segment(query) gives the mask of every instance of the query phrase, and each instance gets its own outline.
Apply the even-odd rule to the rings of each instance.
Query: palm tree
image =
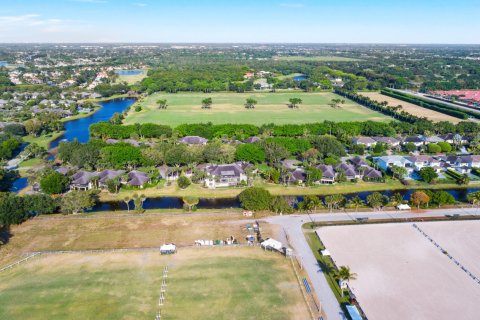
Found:
[[[289,100],[290,104],[287,106],[294,109],[299,107],[297,106],[303,103],[302,99],[298,98],[290,98]]]
[[[340,267],[337,273],[337,276],[340,282],[344,281],[344,282],[348,283],[349,281],[357,279],[357,275],[358,274],[351,272],[350,267],[346,266],[340,266]],[[344,291],[342,288],[342,297],[343,295]]]
[[[210,109],[212,104],[213,104],[213,102],[212,98],[206,98],[202,100],[202,109]]]
[[[355,208],[355,212],[357,212],[359,207],[364,205],[366,203],[358,196],[354,196],[356,197],[352,197],[349,201],[349,204],[350,206]]]
[[[384,198],[382,194],[378,192],[375,192],[367,196],[367,203],[375,210],[376,210],[382,206],[384,201]]]
[[[480,192],[472,192],[474,193],[469,193],[467,196],[468,201],[472,204],[472,207],[480,204]]]
[[[257,104],[257,100],[256,100],[252,98],[248,98],[246,99],[245,108],[250,109],[254,109],[256,104]]]
[[[129,212],[129,204],[132,199],[130,198],[132,197],[126,196],[123,200],[125,203],[127,207],[127,211]]]
[[[184,205],[188,210],[189,213],[195,205],[196,206],[199,202],[199,200],[197,197],[189,196],[185,196],[187,197],[183,197],[182,200],[184,204]]]
[[[167,99],[161,99],[157,101],[158,106],[159,104],[159,109],[167,109],[168,105],[167,104]]]
[[[94,189],[98,189],[99,185],[99,180],[101,179],[97,176],[93,176],[90,180],[92,182]]]

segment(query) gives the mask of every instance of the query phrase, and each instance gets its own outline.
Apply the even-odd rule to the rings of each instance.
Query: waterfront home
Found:
[[[134,170],[128,173],[128,181],[127,183],[132,186],[142,188],[148,183],[151,181],[150,177],[145,173],[143,172]]]
[[[357,137],[352,139],[352,144],[355,145],[363,145],[368,148],[370,148],[376,145],[377,141],[372,138],[368,137]]]
[[[320,181],[320,183],[325,184],[333,184],[335,181],[335,176],[336,176],[334,168],[330,165],[325,165],[323,164],[316,167],[322,171],[322,177]]]
[[[390,155],[392,156],[387,156],[377,157],[373,159],[374,161],[378,166],[380,168],[385,171],[386,171],[393,166],[397,166],[407,168],[407,170],[410,174],[413,170],[413,165],[412,161],[407,158],[407,157],[395,155]]]
[[[234,164],[213,165],[207,166],[205,169],[207,176],[204,181],[205,186],[210,189],[214,189],[220,187],[229,187],[236,186],[243,182],[247,184],[247,176],[244,170],[246,168],[243,164],[239,163],[232,163]]]
[[[120,180],[121,176],[126,172],[122,170],[105,170],[99,173],[98,172],[99,182],[99,187],[102,188],[107,188],[107,181],[119,178]]]
[[[95,172],[80,171],[76,173],[71,177],[71,181],[70,188],[74,190],[84,190],[82,191],[90,190],[94,188],[94,184],[92,182],[93,177],[96,177],[98,174]]]
[[[353,165],[345,163],[341,163],[335,167],[335,171],[337,174],[341,171],[343,171],[345,174],[347,180],[351,180],[360,178],[360,176],[358,172]]]
[[[206,145],[208,141],[208,140],[202,137],[196,136],[187,136],[182,138],[178,141],[181,143],[191,145]]]
[[[382,172],[371,167],[363,167],[363,172],[361,175],[364,180],[369,181],[378,181],[384,178]]]
[[[415,170],[418,171],[425,167],[430,167],[434,169],[438,174],[441,170],[440,161],[431,156],[423,155],[417,155],[419,156],[415,156],[407,157],[407,159],[411,161]]]

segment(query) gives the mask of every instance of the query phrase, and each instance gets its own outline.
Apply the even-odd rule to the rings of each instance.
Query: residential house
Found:
[[[70,188],[74,190],[82,190],[84,191],[92,189],[94,186],[91,180],[99,174],[95,172],[80,171],[76,173],[71,177],[71,181]]]
[[[333,184],[335,181],[335,177],[336,175],[333,166],[329,165],[323,165],[323,164],[316,167],[322,171],[322,178],[320,181],[320,183],[325,184]]]
[[[450,133],[450,134],[441,135],[440,138],[441,138],[446,142],[450,143],[451,144],[466,144],[468,143],[468,139],[467,138],[462,136],[459,134],[454,134]]]
[[[405,137],[403,140],[403,144],[411,143],[414,144],[417,148],[423,146],[425,142],[424,143],[424,139],[420,136],[413,136],[409,137]]]
[[[378,157],[374,158],[374,162],[378,165],[378,167],[385,171],[386,171],[393,166],[397,166],[406,168],[408,173],[412,173],[414,168],[412,161],[406,157],[402,156],[394,155],[390,155],[392,156],[386,156]]]
[[[145,173],[143,172],[134,170],[128,173],[128,181],[127,183],[132,186],[137,187],[143,188],[145,185],[151,181],[150,177]]]
[[[351,180],[360,178],[360,176],[358,172],[353,165],[345,163],[341,163],[335,167],[335,171],[338,175],[339,170],[344,172],[347,179],[347,180]]]
[[[204,181],[206,187],[210,189],[214,189],[220,187],[229,187],[236,186],[243,182],[247,183],[247,176],[244,171],[246,167],[241,163],[232,163],[234,164],[214,165],[206,166],[205,171],[208,176]]]
[[[368,148],[370,148],[376,145],[377,141],[372,138],[368,137],[357,137],[352,139],[352,144],[357,145],[363,145]]]
[[[250,137],[243,142],[247,143],[254,143],[261,140],[259,137],[253,136],[251,137]]]
[[[99,173],[98,172],[99,182],[99,187],[102,188],[107,188],[107,182],[108,180],[112,180],[118,178],[119,180],[124,173],[126,172],[122,170],[115,171],[117,170],[105,170]]]
[[[423,139],[425,144],[436,143],[440,142],[444,142],[445,140],[440,137],[436,136],[422,136],[422,140]]]
[[[350,162],[357,167],[364,166],[368,166],[368,164],[365,160],[365,159],[362,158],[358,156],[350,159],[349,160]]]
[[[206,145],[208,141],[208,140],[202,137],[196,136],[187,136],[182,138],[178,141],[181,143],[192,145]]]
[[[419,156],[415,156],[407,157],[411,162],[413,165],[415,171],[419,171],[423,168],[426,167],[430,167],[434,169],[438,174],[441,170],[440,161],[431,156],[423,155],[417,155]]]
[[[371,167],[364,167],[364,171],[362,175],[362,178],[365,180],[373,180],[373,181],[382,179],[383,177],[383,176],[382,172]]]
[[[399,146],[400,145],[400,141],[397,139],[393,137],[373,137],[373,139],[377,142],[383,143],[393,148],[395,148]]]

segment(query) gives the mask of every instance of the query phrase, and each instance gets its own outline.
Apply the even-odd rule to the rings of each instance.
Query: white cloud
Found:
[[[91,27],[84,21],[59,19],[53,18],[46,18],[36,14],[26,14],[22,15],[0,16],[0,42],[16,42],[47,41],[50,39],[60,40],[61,39],[68,39],[72,36],[80,34],[85,34]]]

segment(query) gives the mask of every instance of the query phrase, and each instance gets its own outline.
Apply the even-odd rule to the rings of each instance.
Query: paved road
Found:
[[[442,217],[448,214],[457,214],[463,216],[468,216],[475,215],[480,217],[480,210],[476,208],[457,208],[453,209],[424,211],[414,213],[410,212],[387,211],[347,213],[315,214],[307,215],[296,215],[269,217],[262,220],[273,224],[277,224],[282,226],[287,234],[290,243],[297,255],[301,256],[304,267],[310,277],[313,287],[316,292],[328,320],[344,320],[346,318],[342,311],[340,306],[331,290],[323,273],[304,236],[302,229],[303,224],[311,221],[318,222],[348,221],[360,218],[368,218],[369,220],[394,219],[401,221],[412,218],[427,217]]]

